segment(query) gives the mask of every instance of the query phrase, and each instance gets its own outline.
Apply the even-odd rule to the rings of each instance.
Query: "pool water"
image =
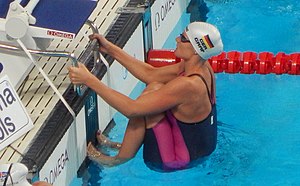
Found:
[[[193,168],[170,173],[161,173],[150,170],[144,164],[142,156],[142,148],[133,160],[116,167],[105,168],[92,163],[82,178],[73,180],[71,186],[88,185],[114,185],[165,185],[186,185],[190,186],[199,185],[245,185],[249,186],[268,185],[300,185],[300,140],[299,136],[300,130],[300,111],[299,107],[300,99],[299,93],[300,87],[299,76],[285,75],[259,75],[225,74],[216,74],[217,82],[218,135],[217,149],[205,162]],[[256,52],[269,51],[275,54],[280,51],[288,54],[300,51],[300,5],[297,0],[206,0],[209,11],[207,21],[216,25],[220,29],[226,51],[236,50],[241,51],[252,51]],[[114,119],[118,125],[110,132],[109,136],[112,140],[121,141],[126,127],[127,119],[118,112]],[[186,14],[181,21],[185,22],[172,33],[165,47],[169,48],[175,46],[174,37],[179,34],[188,22]],[[135,89],[131,97],[136,97],[145,85],[139,84]],[[110,154],[116,154],[112,150]]]

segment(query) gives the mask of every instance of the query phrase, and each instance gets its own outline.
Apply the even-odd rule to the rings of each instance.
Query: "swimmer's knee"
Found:
[[[164,84],[160,82],[153,82],[149,84],[148,84],[146,88],[147,89],[153,90],[157,90],[161,88]]]
[[[142,94],[144,94],[154,91],[158,90],[165,84],[158,82],[153,82],[149,84],[148,84],[144,90]]]
[[[147,129],[152,128],[158,124],[165,116],[165,113],[159,113],[159,114],[148,116],[145,117],[146,127]]]

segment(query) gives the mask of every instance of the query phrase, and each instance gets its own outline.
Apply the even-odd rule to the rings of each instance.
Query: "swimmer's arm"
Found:
[[[76,85],[81,84],[85,84],[93,90],[105,101],[110,105],[123,114],[128,117],[145,116],[145,115],[154,114],[160,113],[169,109],[184,102],[185,99],[189,99],[188,95],[191,93],[191,85],[189,82],[187,77],[178,77],[168,83],[158,90],[150,92],[142,96],[135,100],[133,100],[127,96],[112,89],[100,81],[97,77],[92,74],[88,70],[82,63],[78,63],[78,67],[68,67],[69,71],[69,76],[72,83]]]
[[[151,66],[151,65],[135,58],[127,53],[122,49],[116,45],[106,39],[103,35],[97,34],[92,34],[91,36],[90,34],[90,39],[97,39],[99,43],[99,51],[101,52],[109,55],[116,59],[119,63],[123,66],[134,76],[138,79],[147,84],[151,83],[152,82],[158,82],[165,83],[173,79],[179,75],[183,70],[183,64],[178,63],[174,65],[170,65],[163,67],[159,67],[159,68]]]
[[[109,54],[114,58],[123,66],[134,76],[138,79],[147,84],[151,83],[152,82],[159,82],[166,83],[171,80],[178,76],[183,70],[183,64],[179,63],[162,67],[153,67],[153,66],[149,64],[139,60],[133,57],[117,46],[113,45],[110,50]]]
[[[156,91],[151,92],[139,97],[138,99],[134,100],[108,87],[104,84],[97,78],[94,76],[90,76],[93,78],[86,82],[86,85],[92,89],[105,101],[110,105],[123,114],[129,118],[133,117],[149,115],[161,113],[182,103],[184,99],[190,99],[186,95],[186,91],[189,91],[190,86],[186,85],[179,80],[173,83],[169,83],[160,89]]]

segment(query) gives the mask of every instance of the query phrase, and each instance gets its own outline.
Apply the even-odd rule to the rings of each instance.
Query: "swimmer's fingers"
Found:
[[[74,67],[70,66],[68,67],[69,73],[69,77],[72,83],[76,85],[82,84],[86,84],[86,83],[90,77],[91,76],[93,76],[90,71],[86,68],[84,64],[80,63],[78,63],[78,67]]]
[[[93,35],[89,35],[89,37],[91,40],[96,39],[97,39],[97,40],[99,44],[99,51],[104,53],[106,54],[110,52],[108,51],[110,51],[112,47],[110,47],[114,45],[106,39],[103,35],[99,34],[91,34]]]

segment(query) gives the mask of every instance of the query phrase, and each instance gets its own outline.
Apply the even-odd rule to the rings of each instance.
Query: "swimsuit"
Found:
[[[182,169],[192,165],[191,162],[200,159],[211,154],[215,150],[217,141],[217,116],[213,83],[213,77],[211,73],[211,94],[209,91],[208,86],[204,78],[199,74],[193,74],[189,76],[195,75],[200,77],[206,86],[208,95],[212,109],[208,116],[203,120],[192,124],[183,122],[176,119],[170,110],[166,112],[166,116],[157,124],[152,128],[146,129],[146,131],[144,139],[143,156],[145,164],[152,169],[159,171],[162,170],[164,171]]]

